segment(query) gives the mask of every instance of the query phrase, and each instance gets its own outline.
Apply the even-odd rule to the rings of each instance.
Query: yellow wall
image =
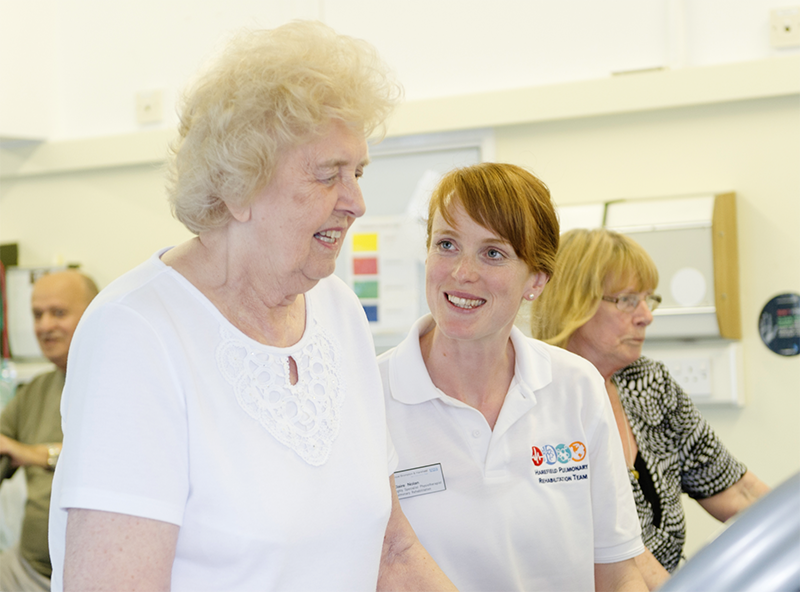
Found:
[[[19,242],[20,266],[37,266],[78,262],[102,287],[161,248],[181,242],[191,235],[182,225],[171,217],[166,199],[162,169],[154,165],[133,166],[40,175],[3,181],[0,193],[0,237],[3,243]]]

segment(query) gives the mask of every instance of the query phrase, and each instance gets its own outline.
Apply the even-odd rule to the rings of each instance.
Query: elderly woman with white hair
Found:
[[[380,380],[367,321],[355,296],[332,272],[348,227],[366,210],[358,182],[368,162],[367,136],[382,123],[401,94],[371,45],[337,34],[321,23],[294,22],[274,30],[241,33],[187,95],[171,163],[170,199],[175,216],[197,236],[173,248],[164,249],[102,291],[77,330],[62,405],[65,440],[53,490],[50,537],[55,589],[228,590],[362,590],[380,588],[448,588],[452,586],[422,548],[399,508],[390,477],[397,459],[387,435]]]

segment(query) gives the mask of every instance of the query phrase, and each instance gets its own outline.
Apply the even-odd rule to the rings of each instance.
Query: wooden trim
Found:
[[[731,339],[741,339],[741,319],[739,277],[739,267],[735,192],[715,195],[712,222],[712,243],[716,313],[721,337]]]

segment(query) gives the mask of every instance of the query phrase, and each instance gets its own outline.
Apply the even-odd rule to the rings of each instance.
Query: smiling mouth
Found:
[[[330,244],[335,244],[340,237],[342,236],[342,232],[338,230],[328,230],[323,232],[315,233],[314,237],[323,242]]]
[[[487,301],[483,299],[467,299],[458,297],[448,294],[446,294],[448,301],[458,308],[467,309],[473,309],[482,305]]]

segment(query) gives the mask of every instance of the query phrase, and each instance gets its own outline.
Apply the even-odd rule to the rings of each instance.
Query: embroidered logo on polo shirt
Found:
[[[551,465],[556,465],[557,463],[566,464],[571,461],[576,462],[580,462],[585,459],[587,450],[585,445],[579,441],[575,441],[568,445],[564,444],[558,444],[554,446],[550,444],[546,444],[541,447],[536,446],[532,446],[532,461],[535,466],[540,466],[544,463]]]
[[[573,464],[580,463],[586,459],[587,451],[585,444],[579,441],[575,441],[568,445],[562,443],[554,445],[546,444],[539,446],[532,446],[532,454],[531,459],[535,467],[534,474],[539,475],[538,482],[544,484],[564,483],[588,480],[588,463]]]

